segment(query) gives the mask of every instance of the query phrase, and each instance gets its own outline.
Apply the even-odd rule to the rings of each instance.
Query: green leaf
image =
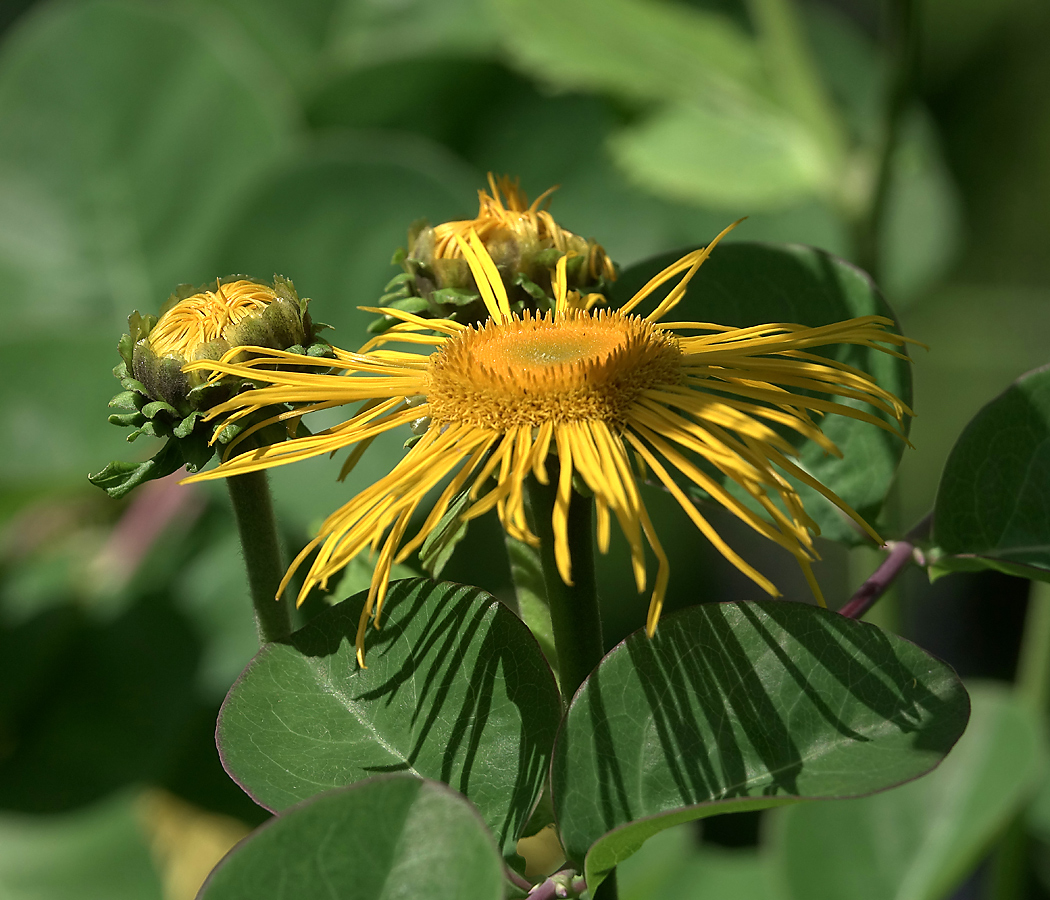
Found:
[[[122,794],[97,805],[59,816],[35,817],[0,815],[0,886],[5,900],[58,900],[75,897],[79,900],[163,900],[164,893],[160,877],[154,867],[147,838],[142,829],[141,812],[133,795]]]
[[[385,776],[311,800],[264,825],[232,851],[206,881],[199,900],[257,900],[262,897],[285,900],[310,897],[337,897],[341,900],[383,900],[395,897],[441,900],[503,900],[503,865],[494,843],[476,812],[462,797],[440,784],[404,776]]]
[[[681,822],[723,812],[771,807],[814,797],[854,796],[884,789],[927,772],[943,758],[964,729],[968,713],[967,695],[951,669],[914,645],[874,627],[813,606],[782,602],[704,604],[665,619],[652,640],[639,631],[609,653],[574,698],[555,746],[552,774],[553,805],[568,858],[585,861],[588,884],[594,889],[614,865],[631,855],[649,835]]]
[[[942,553],[935,557],[935,566],[945,569],[996,568],[1026,577],[1050,581],[1050,367],[1041,368],[1020,378],[1001,395],[983,408],[964,429],[946,462],[938,490],[934,513],[932,539]]]
[[[858,316],[876,314],[893,318],[893,312],[869,277],[851,264],[817,249],[794,245],[722,243],[693,278],[685,297],[670,315],[677,321],[699,321],[741,327],[774,322],[796,322],[815,327]],[[846,417],[830,415],[819,421],[824,433],[843,451],[843,460],[827,455],[816,445],[794,435],[793,442],[801,449],[800,465],[874,524],[905,447],[904,442],[875,426]],[[880,385],[911,405],[911,374],[909,364],[883,353],[858,346],[830,346],[823,354],[869,372]],[[810,515],[817,521],[824,536],[851,544],[861,541],[854,527],[835,506],[807,487],[796,485]],[[664,254],[626,269],[612,288],[611,306],[623,305],[653,275],[683,255],[678,252]],[[652,309],[666,291],[656,292],[641,308],[642,312]]]
[[[674,200],[725,209],[765,209],[783,207],[799,202],[827,188],[831,173],[819,143],[803,124],[784,111],[768,105],[738,105],[725,108],[683,103],[672,105],[612,138],[610,145],[612,155],[628,176],[654,193]]]
[[[802,805],[785,811],[774,846],[779,869],[792,897],[809,900],[937,900],[947,896],[977,862],[996,835],[1036,788],[1046,752],[1040,719],[1003,685],[981,684],[970,689],[973,707],[970,725],[949,757],[930,775],[887,793],[856,800]]]
[[[691,823],[668,829],[648,839],[641,849],[617,867],[617,886],[620,900],[756,900],[778,900],[782,895],[765,856],[754,849],[726,849],[710,844],[698,844],[696,828]]]
[[[726,16],[693,7],[648,3],[637,0],[498,0],[492,4],[500,16],[504,40],[514,56],[534,75],[559,86],[594,91],[611,91],[630,98],[659,101],[716,94],[734,96],[763,88],[762,68],[757,48],[742,26]]]
[[[527,627],[502,604],[478,589],[414,578],[392,584],[379,630],[368,629],[366,669],[358,668],[353,644],[365,595],[361,594],[319,615],[286,642],[266,645],[230,692],[219,719],[217,739],[227,770],[259,804],[279,811],[324,789],[351,784],[379,772],[406,772],[443,781],[465,794],[478,808],[505,852],[511,853],[541,791],[560,714],[560,701],[553,677]]]
[[[550,610],[546,592],[539,549],[505,534],[504,538],[507,551],[519,614],[539,643],[547,659],[557,674],[557,656]]]

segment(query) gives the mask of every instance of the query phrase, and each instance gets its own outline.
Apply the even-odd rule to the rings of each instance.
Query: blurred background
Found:
[[[235,533],[222,485],[191,489],[157,481],[116,502],[85,480],[112,459],[139,459],[156,451],[106,423],[118,342],[132,310],[155,313],[176,285],[233,273],[288,275],[341,347],[360,345],[369,316],[355,307],[375,302],[397,270],[388,263],[414,221],[473,217],[486,172],[518,176],[531,198],[557,183],[551,210],[563,227],[601,242],[619,266],[706,242],[730,221],[749,216],[732,238],[809,243],[858,263],[875,275],[909,336],[930,345],[914,352],[916,421],[882,524],[888,537],[902,535],[931,509],[941,468],[961,428],[1020,374],[1050,361],[1050,7],[1042,0],[426,0],[2,0],[0,14],[0,404],[5,437],[0,490],[0,895],[13,898],[188,898],[230,844],[266,817],[221,771],[212,737],[218,704],[257,646]],[[932,584],[914,568],[871,616],[951,662],[964,677],[1012,678],[1029,582],[996,573],[954,574]],[[288,548],[301,547],[333,503],[384,473],[402,438],[373,447],[344,486],[333,486],[340,461],[321,460],[271,474]],[[672,557],[671,605],[760,596],[683,528],[674,502],[654,491],[647,498]],[[513,598],[498,526],[476,522],[443,574]],[[600,572],[610,645],[642,624],[646,602],[624,587],[626,566],[616,548]],[[877,551],[827,544],[819,575],[832,606],[840,606],[878,563]],[[794,599],[806,596],[789,560],[774,559],[729,521],[715,523]],[[764,827],[757,817],[735,815],[704,826],[708,842],[753,845]],[[328,600],[339,600],[368,580],[367,568],[354,567]],[[1041,897],[1036,864],[1024,890]]]

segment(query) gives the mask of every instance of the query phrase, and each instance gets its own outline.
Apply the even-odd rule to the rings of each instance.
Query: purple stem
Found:
[[[911,561],[915,546],[907,541],[900,541],[887,544],[891,549],[889,554],[875,571],[860,587],[853,596],[838,612],[844,616],[855,619],[862,617],[885,592],[903,569]]]
[[[573,877],[577,874],[573,869],[567,868],[555,873],[544,881],[533,888],[528,895],[527,900],[555,900],[569,896],[571,891],[576,893],[577,895],[587,888],[582,878]]]
[[[531,891],[533,887],[532,883],[527,880],[507,865],[505,871],[506,877],[516,886],[527,893]]]

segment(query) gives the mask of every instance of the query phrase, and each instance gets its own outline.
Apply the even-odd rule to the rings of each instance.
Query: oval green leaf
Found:
[[[1050,581],[1050,365],[1026,374],[980,411],[965,428],[948,457],[939,486],[935,505],[932,538],[943,555],[935,556],[935,567],[945,569],[993,568],[1029,578]]]
[[[217,740],[226,771],[261,805],[276,812],[327,789],[349,785],[379,773],[404,772],[445,782],[466,795],[477,807],[505,853],[510,854],[540,794],[562,709],[554,678],[528,628],[508,608],[480,589],[412,578],[390,586],[380,631],[368,630],[367,669],[357,667],[354,641],[364,593],[319,615],[285,642],[269,644],[260,651],[228,695],[218,719]]]
[[[552,789],[555,813],[568,858],[585,861],[588,884],[594,888],[614,865],[631,855],[648,836],[680,822],[718,813],[776,806],[806,798],[856,796],[887,788],[927,772],[943,758],[965,728],[969,710],[966,692],[951,669],[916,646],[878,628],[816,607],[784,602],[702,604],[665,619],[652,640],[639,631],[610,652],[576,694],[557,739],[552,766]]]
[[[937,900],[946,896],[976,863],[999,831],[1037,787],[1045,754],[1040,717],[1002,685],[984,684],[971,689],[973,712],[969,727],[945,762],[928,776],[896,790],[857,800],[801,805],[787,811],[777,830],[774,852],[789,897],[812,900]]]
[[[337,897],[341,900],[377,900],[394,897],[426,897],[434,900],[471,898],[499,900],[503,897],[503,865],[494,841],[474,809],[460,796],[443,785],[402,775],[381,777],[313,799],[268,822],[237,846],[213,872],[199,895],[199,900],[251,900],[288,898]]]
[[[894,318],[894,314],[869,276],[854,266],[823,251],[805,246],[741,242],[720,245],[694,276],[684,300],[672,311],[674,321],[698,321],[741,327],[778,322],[794,322],[812,326],[827,325],[857,316],[878,315]],[[830,456],[814,443],[787,435],[800,449],[800,465],[874,524],[905,447],[904,442],[874,425],[841,416],[828,415],[819,422],[826,435],[844,452],[842,460]],[[864,346],[830,346],[822,354],[870,373],[881,386],[911,405],[911,373],[909,363]],[[825,537],[849,543],[861,541],[854,527],[835,506],[806,486],[795,483],[809,513],[818,522]],[[678,252],[659,255],[625,270],[612,289],[610,304],[617,307],[628,300],[648,279],[681,256]],[[657,293],[642,307],[647,312],[666,291]]]

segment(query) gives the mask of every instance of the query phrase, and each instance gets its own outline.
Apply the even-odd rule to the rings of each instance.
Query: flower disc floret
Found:
[[[230,330],[248,317],[260,313],[279,297],[274,290],[265,285],[246,279],[239,279],[225,284],[217,283],[215,290],[205,290],[177,302],[161,315],[148,337],[149,348],[158,356],[175,358],[187,361],[198,358],[198,354],[205,345],[218,341],[224,342],[228,350],[231,343],[243,343],[228,340]]]
[[[599,419],[616,426],[625,422],[630,406],[649,388],[679,384],[681,353],[675,336],[636,316],[626,316],[618,312],[570,310],[564,314],[526,315],[469,329],[447,340],[428,360],[425,394],[432,421],[445,424],[458,423],[502,431],[523,426],[539,427],[548,422],[556,424],[574,420]]]

